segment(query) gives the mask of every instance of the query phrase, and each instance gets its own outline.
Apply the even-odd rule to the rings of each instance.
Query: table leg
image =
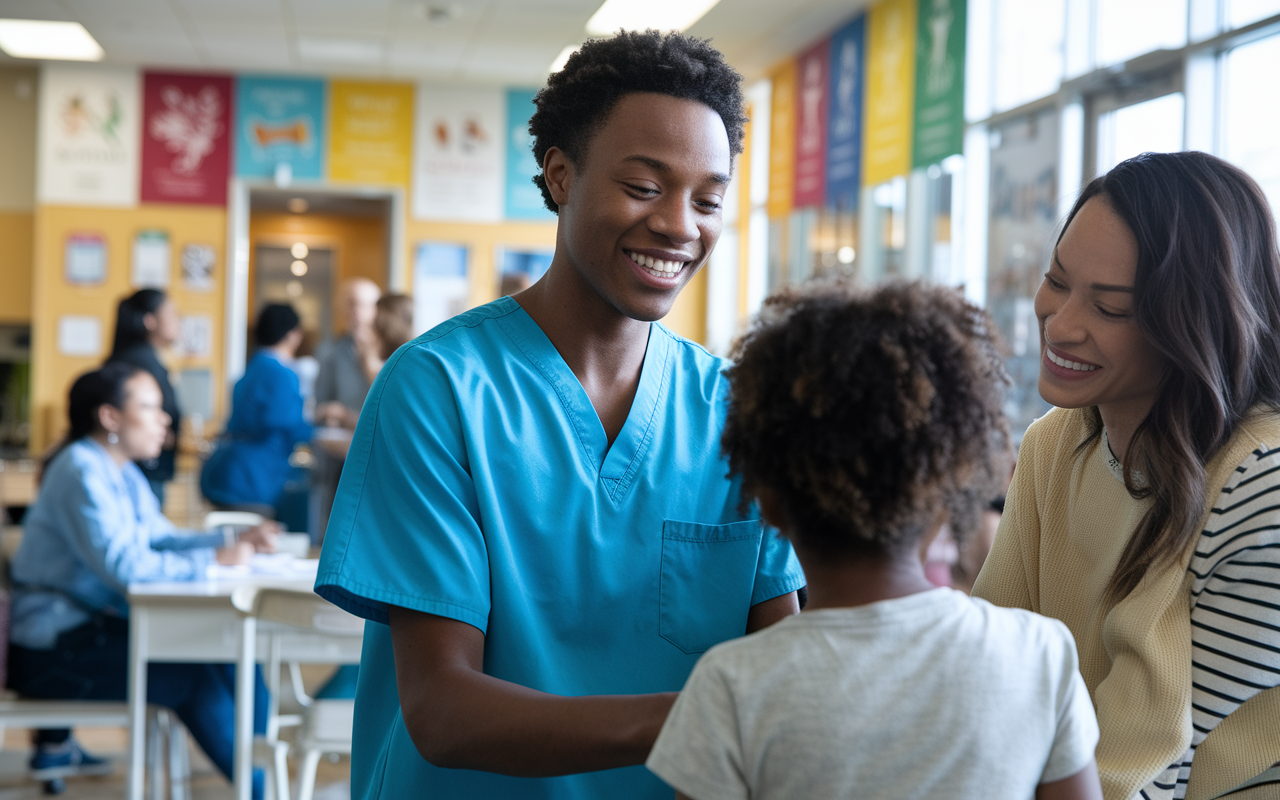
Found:
[[[238,800],[251,800],[254,703],[255,676],[256,620],[253,616],[245,616],[242,620],[241,640],[236,675],[234,758],[235,796]]]
[[[149,614],[146,606],[136,606],[131,609],[130,619],[129,666],[127,695],[130,711],[130,752],[128,783],[128,799],[133,800],[143,800],[145,777],[148,641]]]

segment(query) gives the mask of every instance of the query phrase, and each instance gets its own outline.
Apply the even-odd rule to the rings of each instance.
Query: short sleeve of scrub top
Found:
[[[315,587],[321,595],[368,620],[356,708],[352,785],[355,798],[413,797],[426,785],[439,797],[669,798],[671,790],[641,766],[540,780],[434,768],[417,753],[400,718],[386,608],[393,605],[460,620],[485,632],[485,673],[542,691],[568,696],[680,690],[699,655],[718,642],[744,635],[750,606],[800,588],[805,580],[788,544],[739,507],[739,489],[719,451],[728,389],[723,361],[654,324],[631,414],[611,446],[581,384],[536,324],[513,299],[504,298],[455,318],[399,349],[377,378],[363,410],[340,481]]]

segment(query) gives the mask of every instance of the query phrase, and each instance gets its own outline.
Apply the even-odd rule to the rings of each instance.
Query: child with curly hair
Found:
[[[949,288],[894,283],[866,293],[841,284],[784,293],[768,300],[762,319],[737,346],[723,446],[745,497],[757,500],[763,517],[789,537],[809,580],[807,610],[757,633],[715,646],[698,662],[660,734],[646,765],[686,798],[981,798],[1100,799],[1093,753],[1099,731],[1066,626],[1030,612],[999,608],[927,581],[920,558],[944,519],[997,492],[1007,469],[1008,431],[1001,409],[1004,373],[991,318]]]

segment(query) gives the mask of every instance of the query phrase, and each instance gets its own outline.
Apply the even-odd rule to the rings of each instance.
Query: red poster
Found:
[[[830,40],[825,40],[800,56],[797,69],[796,144],[794,190],[794,207],[822,206],[825,189],[825,166],[829,94]]]
[[[144,78],[144,93],[140,195],[142,202],[187,203],[224,205],[226,201],[230,148],[232,109],[232,79],[228,76],[173,74],[146,72]]]

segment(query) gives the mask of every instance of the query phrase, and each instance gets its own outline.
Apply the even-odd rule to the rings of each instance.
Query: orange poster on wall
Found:
[[[771,77],[772,87],[770,137],[769,186],[767,210],[770,217],[786,216],[792,208],[794,184],[797,75],[797,63],[793,60],[789,60],[775,69]]]
[[[335,181],[369,184],[387,184],[408,186],[411,174],[414,89],[411,84],[332,81],[330,87],[331,127],[329,161],[330,178]]]
[[[873,186],[909,172],[911,167],[915,76],[915,51],[917,28],[917,0],[882,0],[868,13],[863,162],[863,184]]]

